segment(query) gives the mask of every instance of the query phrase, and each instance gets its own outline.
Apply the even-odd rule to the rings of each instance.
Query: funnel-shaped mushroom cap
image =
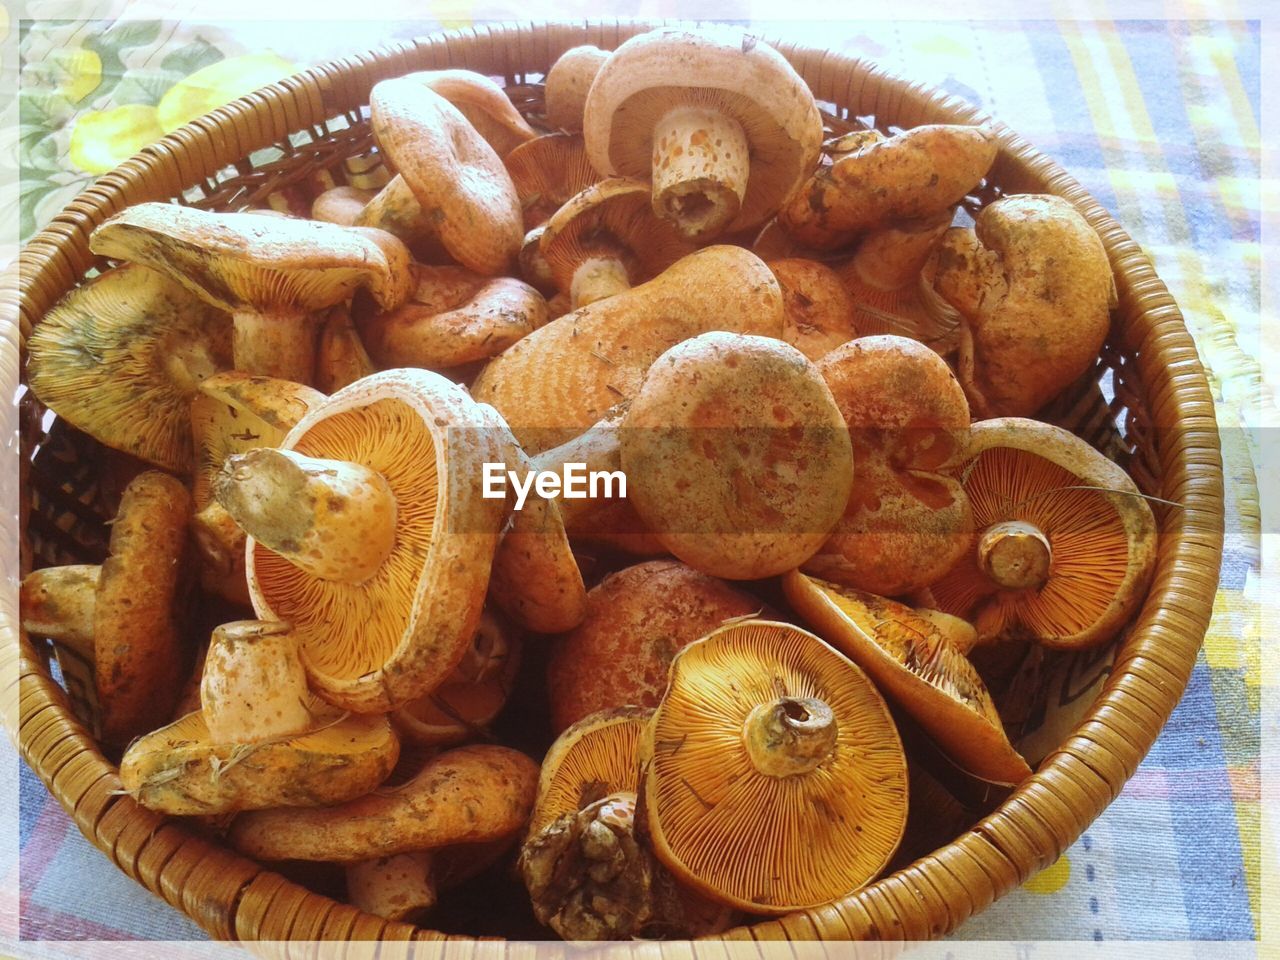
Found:
[[[292,622],[297,632],[313,687],[330,702],[361,712],[388,711],[422,696],[446,678],[464,654],[478,624],[498,532],[506,513],[504,501],[483,498],[483,462],[499,462],[503,453],[482,410],[461,387],[432,372],[406,369],[377,373],[345,388],[308,414],[286,437],[281,448],[304,456],[352,464],[381,476],[394,498],[394,541],[389,555],[369,578],[358,583],[320,578],[254,540],[250,529],[247,557],[250,592],[259,618]],[[346,533],[348,542],[330,544],[334,556],[348,556],[371,537],[369,530],[353,529]],[[278,511],[270,517],[274,527],[290,523],[290,516]],[[299,531],[308,530],[309,514],[295,518]]]
[[[587,616],[578,627],[554,640],[547,665],[547,683],[550,695],[553,729],[560,731],[598,711],[631,704],[649,708],[656,705],[666,684],[670,661],[678,650],[730,620],[760,613],[763,605],[758,599],[726,583],[673,560],[653,560],[612,573],[587,593]]]
[[[126,265],[106,272],[70,292],[42,318],[28,341],[28,379],[31,389],[46,406],[100,442],[176,472],[187,473],[193,466],[191,434],[187,420],[187,405],[204,378],[231,366],[231,320],[223,311],[212,308],[160,273],[138,266]]]
[[[504,157],[504,163],[516,189],[523,213],[523,222],[526,233],[543,223],[569,199],[601,179],[586,157],[582,136],[554,132],[523,143]]]
[[[757,579],[781,573],[806,561],[822,545],[846,509],[854,474],[853,454],[844,419],[818,369],[795,348],[770,338],[711,332],[676,345],[655,361],[629,410],[620,434],[622,464],[629,481],[628,493],[642,519],[669,550],[694,568],[730,579]]]
[[[829,267],[813,260],[798,258],[786,258],[767,262],[782,290],[785,307],[783,339],[797,348],[811,360],[816,361],[837,347],[867,331],[861,330],[855,319],[854,303],[837,274]]]
[[[1014,785],[1031,774],[1025,761],[1010,744],[992,698],[976,669],[933,623],[900,603],[790,571],[782,580],[786,595],[800,615],[821,635],[862,667],[884,692],[914,717],[961,768],[986,781]]]
[[[818,158],[822,140],[822,122],[812,94],[797,73],[777,51],[753,37],[729,29],[693,32],[665,29],[639,35],[620,45],[602,66],[587,95],[583,126],[588,156],[601,173],[658,180],[679,167],[696,179],[712,179],[723,165],[743,164],[746,181],[728,218],[703,236],[749,229],[763,223],[809,175]],[[659,209],[662,192],[655,181],[655,208],[663,216],[690,224],[694,238],[711,199],[696,193],[676,193]],[[692,127],[665,122],[681,110],[699,119]]]
[[[349,298],[356,289],[365,286],[385,310],[402,302],[411,292],[408,251],[388,234],[315,221],[241,213],[216,213],[164,203],[143,203],[128,208],[96,228],[90,241],[92,251],[100,255],[140,263],[164,272],[210,303],[228,311],[247,306],[265,310],[315,311]]]
[[[378,82],[370,95],[371,121],[376,140],[397,170],[403,185],[398,187],[395,178],[384,191],[409,189],[420,208],[420,216],[435,231],[450,254],[466,267],[488,275],[503,273],[518,252],[523,236],[520,203],[511,179],[497,154],[460,112],[445,99],[409,77]],[[375,217],[379,200],[375,199],[359,222],[381,227]]]
[[[1012,638],[1030,639],[1052,647],[1076,648],[1099,644],[1113,636],[1141,604],[1154,568],[1158,535],[1150,506],[1124,471],[1081,439],[1055,426],[1020,418],[1002,418],[975,423],[960,473],[973,508],[975,533],[958,564],[930,587],[939,609],[964,618],[976,627],[979,642]]]
[[[838,249],[863,231],[886,227],[896,222],[931,219],[957,203],[978,185],[996,157],[998,145],[993,131],[987,126],[927,125],[916,127],[887,139],[860,137],[855,149],[839,156],[831,166],[819,169],[784,205],[779,214],[779,221],[796,240],[818,249]]]
[[[907,769],[901,741],[883,699],[861,670],[812,634],[788,624],[751,620],[725,626],[683,650],[673,661],[668,689],[647,730],[641,753],[647,763],[643,787],[647,818],[656,855],[678,878],[716,900],[755,913],[784,913],[829,902],[864,885],[884,867],[901,840],[907,816]]]
[[[623,178],[610,178],[591,185],[565,202],[546,222],[539,248],[559,290],[570,292],[575,305],[584,305],[651,278],[696,249],[668,222],[653,214],[649,183]],[[593,265],[598,271],[602,262],[612,264],[616,286],[591,277]]]
[[[499,156],[504,156],[518,145],[535,138],[537,134],[511,102],[503,89],[492,79],[474,71],[459,69],[413,72],[401,78],[420,83],[447,100],[461,112],[475,130],[480,133]]]
[[[745,249],[721,245],[702,249],[677,262],[653,280],[558,318],[515,344],[485,367],[471,388],[476,399],[491,404],[502,414],[530,456],[570,439],[603,418],[618,403],[635,395],[651,363],[671,346],[712,329],[781,337],[783,307],[777,283],[764,263]]]
[[[652,713],[651,707],[623,706],[594,713],[573,724],[560,735],[548,750],[541,767],[537,798],[528,829],[530,837],[563,814],[575,812],[612,794],[621,792],[636,793],[639,787],[640,774],[638,748],[645,727]]]
[[[240,852],[264,860],[326,860],[346,863],[465,843],[479,843],[515,836],[527,820],[534,801],[538,772],[537,764],[522,754],[502,746],[479,745],[456,748],[429,760],[417,775],[402,785],[383,788],[353,801],[323,808],[265,810],[240,816],[230,831],[230,841]]]
[[[610,53],[591,45],[583,45],[566,50],[550,68],[545,79],[545,114],[548,125],[556,129],[572,132],[582,132],[586,99],[591,86],[601,67],[608,58]]]
[[[1096,232],[1069,202],[1053,195],[1020,195],[1005,198],[981,210],[973,230],[957,228],[946,233],[937,252],[933,288],[964,317],[958,366],[962,383],[977,417],[1030,416],[1091,366],[1107,335],[1116,294],[1114,276],[1104,247]]]
[[[970,506],[958,481],[940,468],[966,444],[969,418],[965,396],[943,359],[921,343],[895,335],[854,339],[826,355],[818,365],[845,419],[854,448],[854,488],[843,516],[822,548],[804,564],[804,569],[820,577],[886,595],[898,595],[927,585],[951,567],[966,548],[972,527]]]
[[[248,744],[214,743],[201,712],[194,712],[132,743],[122,760],[119,773],[124,787],[143,807],[173,815],[214,814],[279,807],[293,808],[341,803],[368,793],[391,773],[400,749],[386,716],[342,715],[314,698],[307,706],[315,717],[314,729],[297,736]]]

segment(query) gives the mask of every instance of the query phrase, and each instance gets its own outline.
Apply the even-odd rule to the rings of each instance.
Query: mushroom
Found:
[[[365,189],[348,185],[340,185],[320,193],[313,202],[310,211],[311,219],[347,226],[354,226],[364,208],[376,194],[377,190]]]
[[[231,365],[231,327],[228,316],[191,295],[184,287],[145,267],[128,265],[106,271],[70,292],[43,316],[28,339],[28,385],[44,405],[102,443],[178,473],[190,472],[193,454],[186,407],[203,379]]]
[[[901,603],[790,571],[783,579],[783,588],[790,603],[817,632],[866,671],[879,688],[906,710],[960,767],[982,780],[1011,786],[1031,775],[1031,769],[1010,743],[993,700],[976,669],[934,624]]]
[[[648,727],[641,748],[646,821],[655,853],[677,879],[719,902],[753,913],[780,914],[812,907],[840,898],[868,882],[886,865],[903,836],[907,812],[907,766],[901,742],[882,696],[860,669],[811,633],[787,624],[750,619],[724,626],[682,650],[672,662],[669,686]]]
[[[190,528],[201,560],[201,578],[204,589],[246,606],[250,603],[245,571],[245,535],[213,496],[212,483],[227,457],[256,447],[277,445],[303,416],[326,399],[320,391],[289,381],[229,371],[206,378],[190,404],[190,428],[198,453],[192,493],[194,511]]]
[[[103,741],[115,747],[142,733],[156,728],[168,719],[179,692],[184,654],[179,625],[188,569],[187,531],[192,501],[181,481],[158,471],[146,471],[129,483],[111,527],[109,556],[100,567],[82,566],[36,571],[23,580],[20,605],[25,629],[64,642],[93,665]]]
[[[120,775],[124,789],[146,808],[171,815],[220,814],[272,807],[300,807],[340,803],[367,793],[390,774],[400,750],[386,717],[340,714],[307,692],[306,674],[298,653],[298,637],[287,623],[240,621],[220,626],[213,632],[201,682],[201,709],[133,742],[121,760]]]
[[[970,417],[964,395],[944,360],[924,345],[901,336],[859,337],[828,354],[817,364],[846,421],[854,450],[853,494],[827,542],[802,565],[805,571],[823,578],[883,595],[900,595],[925,586],[950,569],[966,548],[973,525],[969,502],[959,481],[940,468],[966,444]]]
[[[947,639],[954,648],[967,657],[977,644],[977,633],[973,625],[958,617],[935,609],[924,607],[913,607],[913,614],[929,622],[934,629]]]
[[[398,786],[384,787],[358,799],[321,808],[260,810],[240,815],[232,825],[228,839],[238,851],[261,860],[332,861],[347,864],[348,892],[357,906],[398,920],[433,905],[438,884],[436,851],[466,844],[453,856],[470,849],[492,855],[495,847],[512,844],[527,821],[535,796],[538,768],[527,756],[495,744],[458,747],[427,761],[413,778]]]
[[[640,778],[637,749],[651,710],[633,706],[595,713],[566,730],[551,746],[542,764],[536,803],[518,865],[530,895],[536,918],[568,941],[699,936],[724,928],[730,912],[681,888],[658,863],[636,830],[637,793]]]
[[[974,532],[957,564],[929,587],[938,608],[973,623],[980,643],[1013,638],[1028,639],[1050,647],[1075,648],[1099,645],[1114,635],[1142,601],[1154,569],[1158,536],[1152,511],[1135,484],[1122,469],[1072,433],[1041,422],[1017,418],[1001,418],[974,423],[959,472],[974,511]]]
[[[482,464],[501,461],[502,451],[483,412],[464,389],[429,371],[403,369],[376,373],[336,393],[301,419],[277,449],[261,448],[228,459],[214,485],[215,496],[247,534],[247,573],[254,610],[264,619],[286,620],[294,625],[313,688],[333,704],[359,712],[390,711],[416,699],[442,682],[461,660],[477,628],[499,530],[506,516],[506,503],[482,496]]]
[[[628,411],[620,434],[621,462],[629,482],[628,495],[644,522],[671,552],[694,568],[729,579],[758,579],[787,571],[808,560],[822,545],[845,511],[854,477],[853,453],[841,411],[817,368],[794,347],[770,338],[711,332],[674,346],[655,361]]]
[[[865,332],[859,327],[855,318],[854,303],[837,274],[829,267],[813,260],[797,258],[768,261],[768,266],[778,280],[784,300],[784,326],[782,339],[798,349],[810,360],[816,361],[835,348]]]
[[[569,293],[572,310],[616,294],[652,278],[695,249],[668,221],[655,217],[650,200],[650,186],[645,182],[612,177],[591,185],[567,201],[545,223],[538,247],[558,290]]]
[[[722,245],[702,249],[677,262],[653,280],[560,317],[524,338],[488,363],[471,388],[476,399],[493,405],[506,420],[526,451],[533,456],[578,434],[602,418],[614,405],[635,395],[650,364],[669,347],[712,329],[779,337],[782,329],[782,302],[777,282],[761,260],[742,248]]]
[[[437,235],[447,252],[464,266],[488,276],[504,273],[520,247],[523,235],[519,201],[510,178],[497,154],[454,106],[427,87],[408,77],[377,82],[371,93],[371,122],[376,140],[398,173],[363,210],[357,223],[381,228],[409,242],[425,234]]]
[[[349,298],[358,287],[367,287],[384,310],[393,309],[411,293],[408,250],[390,234],[318,222],[243,213],[216,213],[159,202],[134,205],[107,220],[94,231],[89,244],[95,254],[140,263],[161,271],[213,306],[233,313],[233,352],[236,370],[309,384],[313,373],[317,311]]]
[[[403,738],[424,746],[450,745],[464,741],[491,723],[502,709],[514,685],[520,664],[522,640],[520,633],[498,614],[487,609],[482,613],[479,626],[463,659],[446,680],[433,691],[397,710],[392,716],[393,725]]]
[[[909,221],[928,221],[955,205],[977,186],[995,159],[998,146],[993,130],[988,126],[928,125],[912,128],[887,139],[872,131],[857,132],[846,151],[842,150],[831,165],[819,168],[785,203],[778,214],[779,223],[799,242],[818,250],[840,249],[862,233]]]
[[[600,69],[609,57],[609,53],[592,45],[583,45],[568,49],[558,58],[546,75],[544,97],[546,122],[554,129],[575,133],[582,132],[585,106],[589,90]]]
[[[547,301],[529,285],[510,277],[486,278],[462,267],[413,265],[416,290],[402,306],[389,312],[371,313],[357,309],[355,317],[361,339],[375,363],[384,368],[413,366],[440,369],[450,368],[497,355],[547,322]]]
[[[730,31],[690,32],[668,29],[637,35],[619,46],[598,71],[586,100],[583,127],[588,156],[600,173],[652,180],[653,209],[660,216],[673,222],[687,238],[706,242],[722,234],[756,227],[773,215],[816,165],[822,140],[822,123],[814,98],[797,73],[777,51],[753,37]]]
[[[932,220],[886,227],[866,234],[851,257],[837,272],[852,301],[852,321],[862,336],[892,334],[919,340],[943,355],[955,347],[958,316],[921,278],[926,261],[951,222],[953,211],[948,208]]]
[[[975,417],[1030,416],[1092,366],[1110,329],[1110,310],[1117,302],[1115,281],[1105,248],[1096,232],[1069,202],[1053,195],[1021,195],[1007,197],[982,209],[973,229],[955,228],[944,234],[930,267],[935,291],[960,314],[958,372]]]
[[[666,685],[670,661],[678,650],[728,621],[761,613],[761,601],[729,584],[673,560],[652,560],[611,573],[587,593],[587,613],[581,625],[553,640],[545,663],[552,727],[558,733],[594,712],[629,705],[655,707]]]
[[[474,71],[459,69],[444,69],[406,74],[402,79],[422,84],[452,104],[493,149],[499,157],[503,157],[518,146],[535,138],[537,134],[511,102],[503,88],[490,78]]]
[[[515,187],[522,209],[525,233],[543,224],[569,199],[601,179],[587,158],[583,138],[579,135],[551,133],[523,143],[505,156],[503,161]]]
[[[317,348],[315,371],[316,386],[325,393],[333,393],[375,372],[377,368],[370,357],[357,331],[349,308],[344,303],[330,309],[321,327]]]

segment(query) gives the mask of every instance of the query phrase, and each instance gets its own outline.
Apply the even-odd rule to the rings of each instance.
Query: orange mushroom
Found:
[[[552,65],[545,78],[545,112],[547,123],[554,129],[577,133],[582,131],[586,99],[594,79],[609,56],[607,52],[591,45],[581,45],[565,51]]]
[[[537,134],[511,102],[503,88],[489,77],[473,71],[460,69],[442,69],[409,73],[400,79],[422,84],[451,103],[489,144],[500,158],[519,146],[535,138]]]
[[[516,189],[523,213],[523,224],[526,232],[543,224],[570,198],[602,179],[588,161],[582,136],[554,132],[519,145],[504,157],[504,163]]]
[[[789,258],[768,261],[768,265],[779,283],[785,303],[783,339],[797,348],[811,360],[817,361],[835,348],[860,335],[870,332],[859,325],[853,301],[838,275],[829,267],[816,261],[802,258]]]

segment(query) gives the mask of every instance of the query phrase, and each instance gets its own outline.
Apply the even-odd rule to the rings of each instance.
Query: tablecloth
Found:
[[[725,3],[657,10],[620,3],[608,14],[713,15],[747,21],[768,32],[881,61],[894,72],[932,83],[981,106],[1060,161],[1140,242],[1180,304],[1209,371],[1222,433],[1227,477],[1226,557],[1212,624],[1185,697],[1150,754],[1118,799],[1054,865],[956,931],[959,939],[1254,939],[1260,926],[1260,727],[1259,512],[1255,429],[1264,391],[1260,363],[1260,28],[1258,22],[1091,20],[950,22],[762,21],[757,8]],[[446,26],[521,15],[519,7],[455,0],[427,2],[423,22],[316,24],[26,21],[21,40],[21,234],[28,237],[94,177],[188,117],[311,62]],[[191,922],[128,880],[88,843],[25,768],[20,783],[20,865],[0,885],[18,888],[21,939],[195,939],[204,936]],[[600,8],[570,3],[564,16],[601,15]]]

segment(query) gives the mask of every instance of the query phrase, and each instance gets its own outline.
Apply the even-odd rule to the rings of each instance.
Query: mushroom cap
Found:
[[[569,291],[577,268],[590,258],[605,257],[623,261],[632,284],[650,279],[696,249],[696,245],[684,237],[672,223],[657,216],[653,211],[649,184],[645,181],[614,177],[602,180],[587,187],[566,201],[546,222],[539,248],[559,289]]]
[[[599,69],[586,99],[583,126],[588,156],[595,168],[605,174],[649,179],[653,157],[653,131],[658,121],[671,110],[684,105],[715,109],[740,123],[750,147],[750,173],[742,206],[727,230],[745,230],[763,223],[808,176],[818,158],[823,136],[822,120],[811,92],[789,63],[770,46],[734,30],[704,30],[697,33],[673,29],[661,29],[639,35],[621,44]]]
[[[567,813],[573,813],[614,793],[636,793],[640,783],[639,744],[653,710],[649,707],[623,706],[592,713],[565,729],[548,749],[541,766],[536,801],[526,834],[533,836],[548,824]]]
[[[175,472],[186,473],[193,467],[193,449],[186,408],[203,378],[231,366],[231,317],[191,295],[183,286],[146,267],[126,265],[103,273],[73,290],[43,316],[28,341],[28,385],[43,404],[98,441]]]
[[[542,224],[569,199],[601,178],[587,159],[583,137],[579,134],[551,133],[525,142],[508,153],[503,161],[515,187],[521,204],[525,233]]]
[[[1051,647],[1076,648],[1100,644],[1113,636],[1142,603],[1154,569],[1158,536],[1152,510],[1126,472],[1084,441],[1059,427],[1012,416],[974,423],[959,472],[973,508],[975,534],[962,558],[930,588],[938,608],[973,623],[980,643],[998,639],[1027,638]],[[1005,590],[981,572],[976,547],[982,531],[1006,520],[1033,524],[1047,539],[1052,555],[1046,582],[1037,589]]]
[[[488,276],[503,273],[515,257],[523,239],[521,208],[515,188],[499,156],[453,105],[427,87],[408,77],[381,81],[374,86],[370,97],[371,122],[376,140],[416,198],[427,221],[433,226],[447,250],[462,264]]]
[[[108,744],[121,744],[168,721],[179,692],[183,654],[178,618],[189,566],[188,525],[192,508],[191,496],[179,480],[158,471],[146,471],[133,480],[126,489],[110,533],[109,556],[101,567],[94,611],[94,659],[96,683],[103,716],[102,737]]]
[[[650,281],[560,317],[526,337],[489,362],[471,387],[475,399],[493,405],[505,418],[526,451],[532,456],[576,436],[606,415],[616,404],[635,395],[651,363],[673,345],[712,329],[779,337],[782,329],[782,301],[777,283],[763,262],[745,249],[719,244],[690,254]]]
[[[695,568],[730,579],[758,579],[793,569],[817,551],[845,511],[854,477],[853,454],[842,414],[817,368],[794,347],[770,338],[711,332],[674,346],[655,361],[630,407],[620,434],[622,464],[629,481],[628,493],[642,519],[671,552]]]
[[[936,625],[901,603],[790,571],[783,579],[783,588],[791,604],[816,631],[866,671],[882,691],[916,719],[961,768],[982,779],[1001,784],[1017,784],[1032,773],[1009,741],[993,700],[976,669]]]
[[[322,701],[314,700],[308,706],[317,717],[314,729],[293,738],[245,744],[212,742],[203,714],[194,712],[133,742],[121,761],[120,776],[125,789],[144,807],[172,815],[212,814],[285,807],[287,817],[299,811],[292,808],[334,805],[367,794],[391,773],[400,749],[386,716],[343,715],[326,708]]]
[[[900,841],[906,824],[908,780],[903,747],[884,700],[863,671],[814,635],[788,624],[750,619],[723,627],[685,648],[672,663],[669,686],[648,727],[642,747],[644,803],[653,846],[660,860],[681,880],[710,897],[753,913],[783,913],[827,903],[864,885],[886,865]],[[769,776],[758,771],[748,751],[743,729],[754,710],[783,698],[817,698],[829,706],[837,728],[833,747],[814,770],[789,776]]]
[[[346,863],[464,843],[480,843],[514,836],[525,825],[534,801],[539,766],[526,756],[503,746],[474,745],[456,748],[428,760],[417,775],[399,786],[385,787],[348,802],[303,810],[280,809],[252,812],[236,818],[229,835],[232,846],[247,855],[264,860],[320,860]]]
[[[353,226],[357,222],[360,213],[372,198],[376,195],[376,191],[348,185],[341,185],[330,188],[316,197],[312,204],[310,213],[311,219],[333,223],[345,226]]]
[[[763,604],[756,598],[723,581],[697,571],[677,561],[666,559],[642,563],[611,573],[587,593],[587,615],[578,627],[554,639],[547,660],[547,679],[553,728],[558,732],[596,712],[631,704],[643,707],[655,707],[666,685],[670,662],[678,650],[730,620],[760,614]]]
[[[768,261],[768,265],[781,286],[785,309],[783,339],[798,349],[810,360],[816,361],[837,347],[867,331],[860,328],[855,318],[854,303],[838,275],[830,267],[812,260],[797,257]]]
[[[215,213],[168,203],[150,202],[132,206],[108,219],[93,232],[89,245],[95,254],[142,264],[161,271],[209,303],[227,311],[239,308],[318,310],[349,298],[357,288],[366,287],[384,309],[392,309],[411,293],[408,250],[394,237],[382,231],[286,217],[268,217],[252,213]]]
[[[581,133],[586,99],[591,86],[601,67],[608,58],[610,53],[592,45],[583,45],[568,49],[558,57],[546,74],[544,99],[546,120],[552,128]]]
[[[882,594],[897,595],[925,586],[949,569],[968,546],[972,525],[970,506],[958,481],[940,469],[967,444],[969,416],[964,394],[944,360],[924,345],[906,338],[890,335],[858,338],[830,352],[817,364],[846,422],[854,450],[853,493],[831,536],[803,568],[821,577]]]
[[[440,70],[414,72],[401,78],[420,83],[446,99],[461,112],[475,130],[481,134],[499,156],[504,156],[518,145],[535,138],[537,134],[512,103],[501,86],[489,77],[473,71],[461,69],[444,69]]]
[[[935,255],[934,289],[966,319],[971,344],[962,345],[961,380],[977,417],[1031,416],[1092,365],[1110,329],[1110,309],[1116,302],[1115,280],[1106,251],[1097,233],[1068,201],[1053,195],[1014,195],[983,208],[972,229],[954,228],[945,234]]]
[[[280,446],[307,456],[353,462],[383,475],[397,501],[398,524],[392,553],[372,577],[359,585],[316,578],[249,537],[246,563],[251,597],[259,618],[291,622],[296,629],[312,685],[326,700],[360,713],[392,710],[420,697],[445,679],[463,656],[478,625],[498,533],[506,513],[504,502],[482,497],[483,462],[501,462],[502,453],[484,413],[463,388],[430,371],[405,369],[380,372],[350,385],[304,416]]]

